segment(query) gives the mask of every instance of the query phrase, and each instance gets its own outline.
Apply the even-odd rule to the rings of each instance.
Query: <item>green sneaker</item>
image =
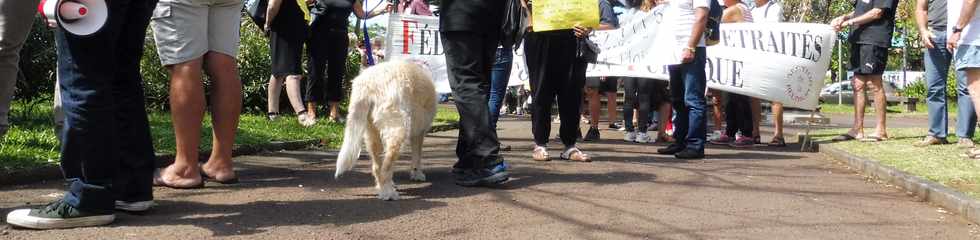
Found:
[[[16,226],[33,229],[51,229],[70,228],[94,226],[107,225],[114,221],[115,215],[111,212],[90,212],[74,208],[62,199],[59,199],[43,207],[35,209],[20,209],[12,211],[8,214],[6,219],[7,223]]]

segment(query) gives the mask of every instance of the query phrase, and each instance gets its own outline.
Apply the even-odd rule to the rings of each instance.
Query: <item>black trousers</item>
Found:
[[[315,102],[319,104],[325,104],[329,102],[341,102],[344,96],[343,86],[346,70],[346,63],[349,44],[347,28],[333,27],[337,24],[325,23],[331,18],[321,17],[310,26],[311,30],[310,37],[307,42],[307,53],[309,57],[308,68],[310,72],[309,78],[305,83],[305,90],[303,96],[305,102]]]
[[[82,37],[73,35],[62,30],[55,31],[55,39],[58,50],[58,71],[60,78],[61,99],[65,115],[65,125],[62,131],[61,167],[65,176],[71,183],[64,200],[74,207],[90,211],[113,211],[115,200],[130,201],[143,201],[152,200],[152,179],[154,168],[154,153],[145,104],[140,65],[146,31],[151,14],[157,1],[138,1],[116,0],[107,2],[110,15],[106,24],[101,31],[93,35]]]
[[[499,42],[497,33],[486,33],[467,31],[450,31],[441,33],[441,38],[445,51],[447,70],[457,109],[460,115],[459,134],[456,150],[458,161],[453,167],[462,169],[489,168],[500,164],[503,160],[499,154],[500,144],[495,130],[490,127],[489,107],[488,105],[491,75],[491,68],[495,60],[496,48]]]
[[[743,136],[752,137],[753,136],[753,121],[751,112],[751,98],[744,95],[729,93],[725,109],[725,116],[727,124],[726,129],[726,135],[734,138],[737,132],[741,131]]]
[[[540,146],[545,146],[549,140],[551,125],[551,112],[554,102],[557,96],[560,122],[559,136],[566,148],[574,146],[579,134],[579,113],[582,106],[583,92],[587,63],[576,58],[577,40],[571,30],[564,30],[551,32],[527,33],[525,41],[525,53],[531,88],[532,104],[531,108],[532,128],[535,143]]]
[[[651,103],[652,99],[651,95],[654,91],[655,82],[659,80],[637,78],[629,77],[621,78],[624,85],[625,95],[624,100],[623,113],[626,131],[631,132],[636,131],[645,133],[647,130],[649,117],[652,105]],[[633,120],[633,114],[634,106],[636,106],[637,112],[638,124],[637,122],[638,129],[634,129]]]

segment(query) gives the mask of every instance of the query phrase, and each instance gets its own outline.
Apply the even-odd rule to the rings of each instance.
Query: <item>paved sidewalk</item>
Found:
[[[426,172],[431,183],[410,183],[404,170],[395,174],[403,200],[385,203],[374,198],[368,161],[360,161],[356,171],[338,180],[332,179],[334,152],[290,151],[235,158],[243,183],[229,186],[213,185],[197,190],[156,189],[159,206],[144,216],[118,214],[117,223],[106,227],[45,231],[19,230],[0,224],[0,239],[194,239],[221,237],[244,239],[689,239],[975,239],[980,237],[980,228],[956,216],[906,195],[899,189],[871,182],[820,154],[794,152],[799,147],[734,150],[726,148],[708,149],[709,159],[686,162],[652,154],[663,145],[624,144],[619,132],[603,130],[604,141],[580,146],[598,160],[590,164],[555,161],[542,163],[530,161],[530,125],[527,120],[505,119],[501,123],[500,137],[516,150],[504,153],[513,166],[514,179],[502,189],[464,188],[453,185],[448,171],[453,161],[456,131],[433,134],[426,141]],[[61,183],[49,183],[0,188],[0,211],[46,203],[62,191]]]

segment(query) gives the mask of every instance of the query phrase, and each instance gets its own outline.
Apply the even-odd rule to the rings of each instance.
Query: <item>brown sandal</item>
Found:
[[[549,161],[551,160],[549,156],[548,152],[546,148],[542,146],[536,146],[533,151],[532,158],[533,160],[538,161]]]
[[[563,152],[560,157],[564,160],[583,162],[590,162],[592,158],[588,155],[584,153],[576,147],[572,147]]]

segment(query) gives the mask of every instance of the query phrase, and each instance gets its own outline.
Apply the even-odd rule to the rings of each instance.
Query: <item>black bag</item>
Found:
[[[715,0],[710,0],[710,5],[708,15],[708,19],[706,24],[706,28],[704,33],[706,45],[711,46],[718,44],[720,41],[720,27],[723,10],[724,8]]]
[[[264,30],[266,19],[266,13],[268,4],[268,0],[246,0],[244,4],[244,9],[250,18],[258,27],[260,29]]]
[[[501,26],[501,46],[515,48],[521,44],[528,27],[528,13],[521,4],[521,0],[505,0],[504,16],[502,25]]]
[[[577,50],[576,57],[588,63],[597,63],[598,55],[601,51],[596,43],[587,38],[582,39],[578,39]]]

